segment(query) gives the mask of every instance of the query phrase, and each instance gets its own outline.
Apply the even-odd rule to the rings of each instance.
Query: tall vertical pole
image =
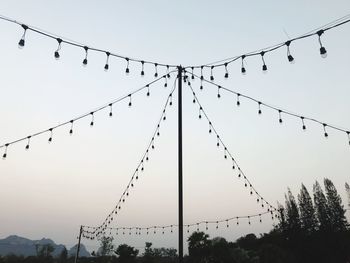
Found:
[[[83,228],[84,227],[80,226],[79,236],[78,243],[76,251],[75,259],[74,263],[77,263],[79,256],[80,249],[81,239]]]
[[[179,252],[179,263],[183,263],[183,181],[183,177],[182,148],[182,73],[183,69],[180,65],[178,68],[178,211],[178,220],[179,230],[178,234],[179,234],[178,240],[179,242],[178,246]]]

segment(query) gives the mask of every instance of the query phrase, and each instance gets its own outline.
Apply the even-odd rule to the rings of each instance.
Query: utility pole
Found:
[[[80,249],[81,239],[83,228],[84,227],[80,226],[79,236],[78,241],[78,243],[76,251],[75,259],[74,263],[77,263],[79,256]]]
[[[182,73],[183,69],[181,65],[178,68],[178,211],[178,224],[179,228],[178,235],[179,235],[178,239],[179,245],[178,243],[179,255],[179,263],[183,263],[183,181],[183,177],[182,148]]]

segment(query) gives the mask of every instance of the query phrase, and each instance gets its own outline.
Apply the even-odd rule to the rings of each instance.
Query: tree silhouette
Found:
[[[348,201],[348,209],[350,209],[350,187],[348,183],[345,183],[345,188],[347,193]]]
[[[337,231],[341,231],[346,229],[347,223],[346,219],[345,214],[344,206],[342,205],[342,201],[334,185],[331,180],[330,180],[326,178],[324,180],[325,190],[327,198],[328,209],[330,218],[331,225],[333,230]]]
[[[119,245],[115,252],[119,257],[119,262],[124,263],[130,263],[135,262],[135,258],[136,258],[139,252],[138,250],[126,244],[122,244],[120,245]]]
[[[209,250],[210,246],[209,235],[208,235],[203,232],[194,232],[188,239],[188,245],[190,262],[196,263],[203,262],[207,262],[209,257]]]
[[[114,249],[113,240],[114,240],[112,236],[109,237],[103,236],[100,239],[100,246],[97,253],[98,256],[107,256],[111,255]]]
[[[315,208],[317,216],[319,223],[319,229],[322,230],[328,230],[331,228],[331,224],[327,200],[319,183],[316,181],[313,187],[314,195],[314,200]]]
[[[306,187],[305,187],[303,183],[301,187],[300,193],[298,196],[298,198],[300,214],[301,227],[303,231],[307,234],[313,233],[317,228],[318,222],[316,217],[316,213],[312,200],[308,191]]]
[[[288,187],[288,192],[285,196],[286,200],[286,213],[285,211],[286,216],[286,220],[287,224],[286,225],[286,229],[290,235],[292,237],[299,234],[301,228],[300,217],[297,203],[290,189]]]

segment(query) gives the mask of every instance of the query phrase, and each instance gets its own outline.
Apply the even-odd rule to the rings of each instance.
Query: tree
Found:
[[[190,262],[196,263],[199,262],[204,262],[208,261],[210,244],[210,241],[208,240],[209,236],[203,232],[195,232],[187,239],[188,245]]]
[[[111,255],[114,249],[113,240],[114,240],[113,237],[109,237],[103,236],[100,239],[100,246],[97,253],[98,256],[107,256]]]
[[[285,196],[286,200],[286,225],[287,231],[294,235],[295,234],[299,233],[301,228],[299,210],[298,211],[298,206],[294,197],[290,189],[288,187],[288,194]]]
[[[66,248],[67,247],[64,247],[61,252],[59,256],[59,262],[63,262],[62,263],[67,261],[68,256],[68,252]]]
[[[130,246],[129,246],[126,244],[120,244],[115,252],[119,257],[119,261],[122,263],[125,263],[134,262],[137,255],[138,255],[139,251]]]
[[[319,223],[319,229],[322,230],[329,230],[331,226],[328,204],[327,205],[327,200],[319,183],[316,181],[313,187],[314,197],[314,201],[316,213]]]
[[[330,180],[326,178],[324,180],[325,190],[327,198],[328,209],[330,218],[331,225],[333,230],[337,231],[341,231],[346,229],[347,221],[345,216],[345,212],[344,207],[342,204],[342,201],[334,185],[331,180]]]
[[[345,183],[345,188],[347,193],[348,201],[348,207],[350,210],[350,187],[348,183]]]
[[[301,227],[304,232],[308,234],[312,233],[316,231],[318,222],[317,221],[315,208],[314,208],[312,200],[306,187],[305,187],[303,183],[301,187],[300,193],[298,196],[299,207],[300,211],[300,215]]]

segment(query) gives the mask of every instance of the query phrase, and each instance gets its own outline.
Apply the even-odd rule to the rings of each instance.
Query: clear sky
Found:
[[[207,63],[276,44],[309,31],[350,13],[349,0],[325,1],[155,1],[87,1],[1,0],[0,13],[26,23],[94,47],[98,47],[131,57],[183,65]],[[133,98],[133,107],[129,109],[126,102],[116,106],[114,116],[110,119],[107,111],[95,115],[95,127],[90,128],[88,119],[76,124],[73,137],[68,135],[69,126],[56,131],[53,144],[48,144],[46,135],[33,139],[29,151],[24,150],[25,142],[9,148],[7,161],[0,161],[0,238],[15,234],[34,239],[49,237],[60,243],[70,246],[75,243],[80,224],[97,226],[114,207],[147,145],[170,89],[157,85],[152,89],[150,99],[143,92]],[[67,120],[130,92],[153,79],[153,68],[146,68],[146,77],[139,77],[140,65],[132,64],[129,77],[124,74],[125,62],[117,59],[111,59],[109,73],[103,71],[105,55],[89,53],[89,65],[85,69],[81,64],[84,54],[82,49],[62,45],[60,62],[53,58],[56,42],[28,31],[25,49],[19,50],[17,45],[23,30],[16,25],[0,21],[0,92],[0,144],[10,141]],[[311,192],[313,183],[326,177],[332,180],[345,200],[344,182],[350,181],[350,148],[345,134],[329,130],[329,138],[325,140],[321,126],[309,124],[306,132],[302,131],[300,121],[286,116],[281,126],[275,112],[265,110],[262,116],[257,116],[257,105],[244,101],[239,109],[235,106],[235,97],[223,92],[220,101],[216,97],[216,89],[207,85],[201,93],[196,80],[194,88],[222,138],[258,191],[271,203],[284,202],[284,194],[289,186],[295,195],[303,182]],[[222,70],[216,74],[216,81],[223,86],[257,98],[273,105],[341,127],[350,128],[349,80],[350,52],[350,24],[326,33],[322,38],[329,55],[325,60],[320,57],[317,37],[297,42],[290,47],[297,63],[289,65],[284,48],[265,57],[269,69],[267,74],[262,74],[260,57],[247,60],[247,76],[241,76],[239,62],[230,66],[230,79],[225,81]],[[257,213],[262,211],[231,169],[231,163],[223,159],[223,151],[216,148],[216,139],[208,134],[208,123],[198,119],[198,105],[193,105],[191,92],[186,88],[184,94],[184,223]],[[177,223],[177,117],[175,96],[174,107],[169,110],[154,152],[144,173],[117,220],[117,225],[142,226]],[[230,240],[251,232],[259,234],[272,228],[269,217],[263,223],[245,224],[225,230],[209,231],[210,236],[221,235]],[[126,237],[115,242],[126,242],[141,248],[146,240],[158,246],[177,246],[177,236],[168,234],[145,237]],[[89,248],[93,250],[97,242],[89,242]]]

